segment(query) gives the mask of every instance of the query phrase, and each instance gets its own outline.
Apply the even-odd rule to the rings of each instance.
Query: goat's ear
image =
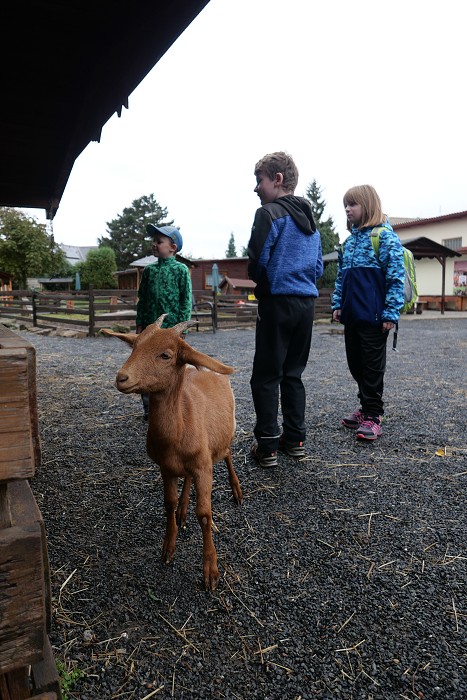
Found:
[[[179,358],[183,364],[190,364],[196,367],[204,367],[220,374],[231,374],[235,371],[232,367],[228,366],[209,356],[196,350],[183,340],[179,340]]]
[[[100,329],[100,332],[105,335],[116,337],[122,340],[128,344],[133,346],[138,336],[137,334],[133,333],[125,333],[115,332],[109,329]]]

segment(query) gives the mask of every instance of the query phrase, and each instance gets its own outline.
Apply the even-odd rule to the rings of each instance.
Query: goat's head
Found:
[[[233,368],[222,363],[209,356],[194,349],[181,338],[182,333],[189,327],[197,323],[190,321],[182,322],[171,328],[164,329],[160,327],[165,316],[164,314],[154,323],[150,325],[140,334],[114,332],[108,329],[101,329],[103,334],[116,337],[132,346],[132,353],[117,374],[116,385],[119,390],[124,393],[147,393],[165,391],[177,382],[182,366],[188,364],[193,365],[198,368],[203,367],[221,374],[229,374],[233,373]]]

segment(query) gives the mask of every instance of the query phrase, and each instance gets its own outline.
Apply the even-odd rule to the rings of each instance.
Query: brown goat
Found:
[[[149,409],[147,439],[147,452],[150,458],[159,465],[163,483],[165,508],[167,517],[166,528],[161,557],[168,565],[174,556],[179,525],[184,526],[186,520],[192,481],[196,492],[196,514],[201,528],[203,540],[203,576],[206,589],[213,591],[217,587],[219,576],[216,552],[212,537],[212,510],[211,501],[213,465],[224,459],[228,469],[228,477],[234,500],[240,505],[243,500],[242,490],[232,463],[231,443],[235,432],[235,402],[229,379],[225,376],[234,372],[232,368],[194,349],[180,337],[193,322],[184,322],[168,329],[160,328],[164,315],[139,334],[114,332],[106,329],[101,332],[117,337],[132,346],[132,353],[117,374],[116,387],[123,393],[149,393]],[[181,494],[178,500],[178,478],[184,478]]]

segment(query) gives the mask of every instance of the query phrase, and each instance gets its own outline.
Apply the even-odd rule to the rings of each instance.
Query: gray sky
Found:
[[[464,99],[467,44],[465,40],[467,13],[465,0],[352,0],[286,0],[212,0],[128,99],[130,108],[104,125],[100,144],[91,143],[76,161],[52,226],[56,241],[72,245],[96,245],[98,237],[106,234],[106,222],[116,218],[135,199],[152,192],[184,235],[184,254],[199,257],[223,257],[233,231],[238,253],[247,242],[258,199],[254,192],[254,163],[267,152],[285,149],[293,156],[301,173],[296,194],[302,195],[315,177],[327,203],[325,214],[333,217],[338,232],[345,237],[345,218],[341,197],[351,185],[370,183],[379,191],[387,215],[423,218],[467,210],[467,143]],[[46,221],[40,209],[31,211],[41,221]]]

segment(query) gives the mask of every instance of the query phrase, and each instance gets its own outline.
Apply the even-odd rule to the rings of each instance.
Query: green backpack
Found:
[[[406,312],[413,308],[418,298],[418,293],[417,289],[415,265],[413,253],[403,246],[404,264],[405,275],[404,282],[404,304],[400,311],[401,313]],[[384,228],[380,227],[374,227],[370,235],[373,247],[376,257],[378,257],[379,247],[379,240],[381,232]]]

